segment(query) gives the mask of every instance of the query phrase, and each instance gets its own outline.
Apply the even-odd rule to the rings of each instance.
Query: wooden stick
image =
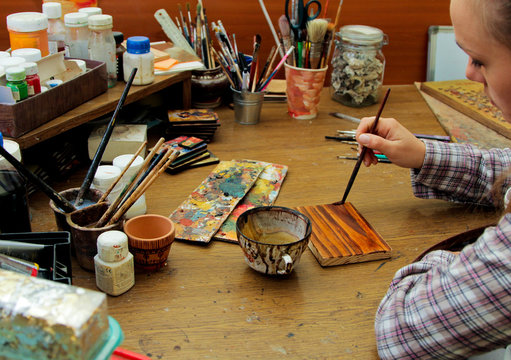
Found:
[[[175,151],[168,151],[151,172],[135,191],[120,208],[111,218],[107,225],[110,225],[116,223],[140,197],[147,189],[156,179],[170,164],[178,156],[179,152]]]
[[[144,141],[143,143],[135,153],[131,159],[116,179],[105,192],[102,196],[97,202],[99,203],[105,201],[105,200],[110,193],[115,187],[137,157],[140,154],[147,144],[147,141]]]
[[[328,45],[328,50],[327,54],[325,58],[325,63],[328,63],[328,60],[331,54],[332,48],[333,47],[332,45],[334,41],[335,36],[335,32],[339,22],[341,12],[343,1],[344,0],[340,0],[339,3],[337,10],[332,37],[330,40],[329,47]]]
[[[365,156],[368,147],[362,146],[362,150],[356,163],[354,169],[350,178],[343,197],[341,201],[334,204],[336,205],[340,205],[344,204],[347,197],[353,184],[359,170],[361,164]],[[379,109],[374,122],[369,132],[372,134],[376,130],[377,124],[386,102],[390,92],[390,87],[386,93],[382,102]]]

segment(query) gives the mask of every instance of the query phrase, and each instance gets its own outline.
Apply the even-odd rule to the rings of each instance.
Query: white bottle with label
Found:
[[[155,80],[154,69],[154,55],[150,50],[150,43],[149,38],[142,36],[135,36],[127,38],[127,48],[123,55],[123,72],[125,82],[129,79],[133,69],[137,67],[137,71],[133,80],[133,85],[146,85],[151,83]]]
[[[123,231],[112,230],[99,234],[97,241],[97,249],[98,253],[94,258],[96,281],[97,288],[110,295],[117,296],[122,294],[129,290],[135,284],[133,255],[129,252],[127,235]]]

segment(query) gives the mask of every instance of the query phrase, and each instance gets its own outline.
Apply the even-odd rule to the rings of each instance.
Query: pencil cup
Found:
[[[320,69],[301,68],[295,67],[288,64],[284,64],[285,68],[286,88],[289,115],[296,119],[312,119],[317,116],[321,94],[326,76],[328,66]]]
[[[236,90],[231,87],[233,94],[234,110],[235,114],[234,114],[236,122],[241,123],[239,124],[253,125],[258,123],[260,118],[261,111],[264,99],[265,92],[250,92],[245,90],[241,91]]]

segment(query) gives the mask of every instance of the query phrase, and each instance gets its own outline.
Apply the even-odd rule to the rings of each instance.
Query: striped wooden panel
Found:
[[[371,226],[356,209],[351,203],[347,202],[343,205],[336,205],[332,204],[322,205],[297,207],[296,209],[310,218],[312,225],[312,234],[309,244],[309,248],[322,266],[329,266],[361,262],[389,258],[391,255],[391,248]]]

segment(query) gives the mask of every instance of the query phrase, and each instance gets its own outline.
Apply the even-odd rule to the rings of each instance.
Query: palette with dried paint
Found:
[[[373,228],[351,203],[347,202],[342,205],[334,204],[295,207],[297,210],[308,216],[312,224],[312,233],[309,245],[311,251],[322,266],[331,266],[384,259],[391,257],[391,248]]]

